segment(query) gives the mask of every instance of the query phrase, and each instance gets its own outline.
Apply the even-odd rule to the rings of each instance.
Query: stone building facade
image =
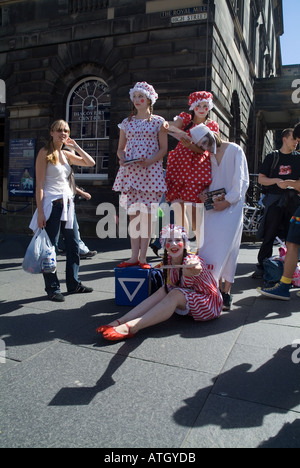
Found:
[[[211,117],[219,122],[223,136],[240,144],[245,149],[251,172],[257,170],[260,155],[274,143],[267,124],[259,128],[257,103],[255,99],[255,80],[280,76],[282,68],[281,63],[280,36],[283,32],[282,0],[39,0],[5,0],[0,3],[0,77],[6,84],[6,100],[4,112],[0,116],[0,135],[3,139],[2,166],[3,208],[24,203],[24,199],[9,195],[7,189],[10,159],[9,142],[16,139],[36,139],[36,151],[40,149],[48,138],[49,126],[58,117],[69,121],[73,137],[96,158],[97,164],[93,170],[79,169],[76,175],[77,182],[93,194],[92,211],[102,201],[118,201],[110,190],[118,167],[116,152],[119,134],[117,124],[130,113],[129,90],[135,82],[145,80],[152,83],[160,96],[154,112],[170,120],[180,112],[188,109],[188,96],[192,91],[205,89],[214,93],[215,107]]]

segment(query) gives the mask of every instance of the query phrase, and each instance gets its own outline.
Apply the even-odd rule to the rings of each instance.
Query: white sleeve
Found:
[[[241,148],[237,148],[235,157],[233,178],[231,190],[226,194],[226,200],[231,204],[235,204],[244,199],[249,186],[249,174],[247,160],[245,154]]]

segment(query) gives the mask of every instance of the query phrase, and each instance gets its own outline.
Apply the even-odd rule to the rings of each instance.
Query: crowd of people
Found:
[[[172,314],[189,315],[197,321],[206,321],[218,318],[223,310],[230,310],[232,298],[231,289],[235,275],[243,228],[243,211],[245,196],[249,186],[249,176],[246,156],[239,145],[225,141],[221,137],[218,123],[208,118],[213,106],[213,95],[205,91],[196,91],[189,96],[189,113],[183,112],[171,122],[166,122],[164,118],[154,114],[153,109],[158,97],[153,86],[145,82],[138,82],[129,92],[133,112],[119,125],[120,135],[117,153],[120,167],[112,190],[120,193],[120,206],[127,210],[131,227],[138,222],[147,228],[138,235],[130,231],[131,258],[118,264],[119,269],[137,266],[143,269],[151,269],[147,256],[152,230],[152,222],[157,214],[157,208],[163,198],[170,204],[174,212],[175,224],[163,227],[160,242],[164,252],[163,262],[160,266],[163,272],[164,286],[121,319],[98,329],[105,339],[114,341],[132,337],[140,330],[168,319]],[[53,245],[57,245],[60,230],[63,231],[66,248],[66,279],[68,292],[72,294],[91,293],[92,289],[82,284],[78,277],[80,256],[78,226],[74,206],[74,188],[70,182],[72,178],[72,165],[95,166],[95,160],[70,138],[70,129],[66,121],[60,120],[52,124],[49,143],[38,154],[36,166],[36,193],[37,209],[30,226],[34,231],[45,228]],[[283,147],[265,160],[261,170],[260,181],[267,189],[263,242],[259,257],[258,273],[263,271],[263,260],[270,255],[279,224],[294,215],[291,209],[292,191],[287,189],[294,188],[293,203],[299,202],[300,182],[300,163],[294,155],[299,137],[299,127],[283,134]],[[288,237],[288,269],[278,288],[286,289],[296,254],[295,244],[299,247],[300,213],[298,207]],[[64,300],[56,273],[44,274],[46,292],[50,300],[59,302]],[[197,243],[197,250],[194,255],[190,252],[188,235],[190,226],[194,231]],[[175,149],[168,153],[168,133],[177,135],[178,143]],[[200,205],[203,211],[201,230],[196,221]],[[167,168],[164,174],[163,161],[167,155]],[[187,215],[187,206],[192,207],[190,220]]]

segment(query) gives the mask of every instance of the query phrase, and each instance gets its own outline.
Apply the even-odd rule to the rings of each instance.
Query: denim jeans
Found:
[[[65,239],[66,249],[66,279],[67,291],[70,292],[76,290],[77,286],[81,283],[78,278],[80,259],[78,237],[74,229],[65,229],[66,222],[61,222],[60,218],[61,218],[63,206],[59,203],[53,203],[53,207],[51,215],[46,225],[46,231],[53,245],[57,248],[57,247],[61,230]],[[51,296],[55,293],[60,291],[60,283],[56,273],[52,273],[48,274],[44,274],[45,285],[45,289],[48,295]],[[73,224],[77,223],[76,216]]]

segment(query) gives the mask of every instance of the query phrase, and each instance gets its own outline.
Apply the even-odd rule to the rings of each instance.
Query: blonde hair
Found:
[[[214,132],[214,134],[216,142],[217,148],[218,148],[222,145],[222,141],[221,137],[219,133]]]
[[[57,150],[55,150],[53,143],[53,138],[52,135],[48,142],[45,146],[47,163],[50,163],[54,165],[57,165],[59,161],[59,155]],[[70,134],[69,124],[65,121],[60,119],[56,121],[52,124],[50,129],[50,133],[64,129],[67,127]]]

